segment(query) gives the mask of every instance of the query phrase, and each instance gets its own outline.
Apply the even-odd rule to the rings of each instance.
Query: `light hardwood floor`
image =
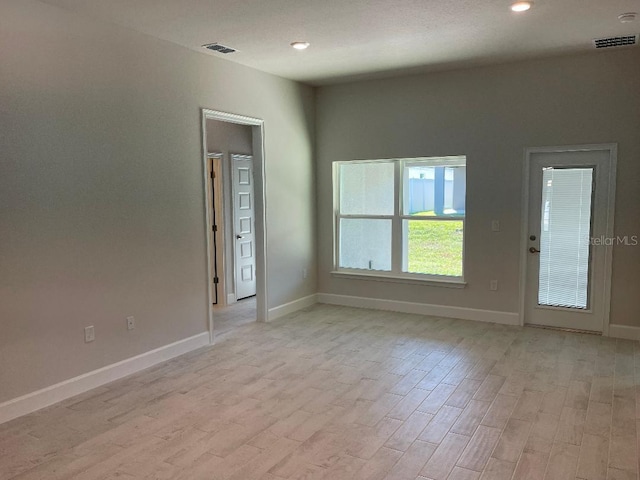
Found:
[[[412,480],[591,479],[628,480],[638,478],[637,381],[640,363],[639,343],[586,335],[322,305],[318,305],[268,324],[246,324],[230,331],[219,343],[23,418],[0,426],[0,479],[269,479],[408,479]]]
[[[230,332],[240,326],[255,322],[257,317],[256,306],[256,297],[251,297],[239,301],[233,304],[226,306],[214,306],[213,313],[215,321],[215,333],[218,338],[224,338]]]

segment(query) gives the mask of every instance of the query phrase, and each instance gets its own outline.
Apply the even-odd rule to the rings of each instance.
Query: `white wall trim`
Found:
[[[137,372],[186,353],[210,344],[209,332],[205,332],[158,348],[64,381],[48,387],[5,402],[0,404],[0,424],[41,409]]]
[[[226,299],[227,305],[231,305],[237,302],[235,295],[235,293],[230,293],[226,295]]]
[[[516,312],[510,312],[494,311],[460,307],[419,303],[351,296],[324,293],[320,293],[316,295],[318,303],[321,303],[379,310],[393,311],[416,314],[478,321],[510,325],[520,325],[519,314]]]
[[[640,327],[610,324],[609,327],[608,336],[616,338],[626,339],[631,340],[640,340]]]
[[[464,289],[468,284],[461,280],[453,280],[455,279],[445,280],[435,279],[431,276],[423,275],[427,278],[421,278],[417,275],[395,275],[383,273],[376,271],[373,274],[368,271],[364,272],[360,270],[341,269],[329,272],[332,276],[351,279],[395,283],[410,284],[437,287]]]
[[[289,314],[308,307],[313,305],[317,303],[317,294],[314,294],[295,300],[273,308],[269,309],[268,318],[271,321],[282,317]]]

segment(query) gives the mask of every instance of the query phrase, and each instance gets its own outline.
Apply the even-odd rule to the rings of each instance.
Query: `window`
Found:
[[[466,180],[466,158],[452,157],[340,162],[334,162],[334,183],[336,224],[335,231],[336,268],[338,272],[430,280],[461,281],[463,277],[463,262]]]

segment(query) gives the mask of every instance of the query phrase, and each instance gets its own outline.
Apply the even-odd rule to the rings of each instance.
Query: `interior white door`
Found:
[[[231,155],[232,173],[233,211],[233,219],[235,278],[235,291],[237,300],[256,295],[256,281],[255,268],[256,264],[255,251],[255,213],[254,194],[253,161],[252,156],[240,155]]]
[[[524,322],[530,324],[599,332],[603,331],[606,303],[609,297],[606,293],[607,275],[605,247],[599,246],[591,239],[604,237],[608,230],[610,176],[612,158],[610,149],[594,149],[567,151],[534,151],[529,154],[529,202]]]

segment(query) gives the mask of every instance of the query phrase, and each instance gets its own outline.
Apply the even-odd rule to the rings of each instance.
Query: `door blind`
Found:
[[[583,309],[588,309],[591,218],[591,211],[593,184],[593,168],[543,168],[540,243],[540,259],[538,305]]]

